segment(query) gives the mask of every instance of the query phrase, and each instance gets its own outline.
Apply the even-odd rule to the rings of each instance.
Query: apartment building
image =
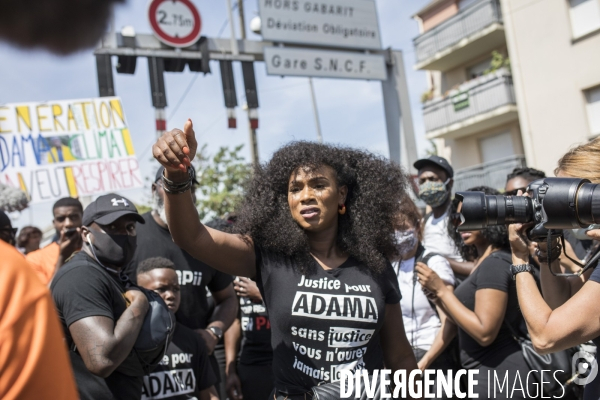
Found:
[[[528,164],[552,173],[559,158],[571,147],[600,135],[600,0],[539,0],[535,2],[520,0],[501,0],[508,47],[511,61],[522,136],[526,159]]]
[[[595,36],[595,23],[589,21],[600,0],[434,0],[414,16],[419,25],[421,34],[414,40],[417,63],[414,68],[427,71],[429,91],[422,94],[424,123],[427,138],[434,143],[438,154],[448,158],[456,169],[455,188],[459,190],[482,184],[502,189],[507,174],[515,167],[529,165],[542,169],[551,174],[558,158],[571,146],[586,140],[594,134],[594,129],[600,129],[600,90],[594,88],[600,84],[600,69],[593,60],[600,58],[600,35]]]

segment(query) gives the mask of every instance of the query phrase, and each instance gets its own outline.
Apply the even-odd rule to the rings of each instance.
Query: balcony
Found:
[[[417,63],[414,69],[446,71],[458,66],[482,54],[488,54],[494,49],[506,42],[499,0],[481,0],[460,11],[460,12],[414,39]]]
[[[453,191],[457,192],[464,191],[470,188],[478,186],[488,186],[502,191],[505,187],[507,175],[515,168],[520,167],[527,167],[524,155],[515,155],[513,156],[501,159],[491,162],[455,171]]]
[[[423,105],[423,113],[426,135],[427,139],[443,138],[448,139],[455,139],[496,127],[518,119],[518,115],[513,85],[512,77],[509,72],[503,69],[478,78],[472,81],[467,82],[457,89],[452,91],[444,98],[431,100]]]

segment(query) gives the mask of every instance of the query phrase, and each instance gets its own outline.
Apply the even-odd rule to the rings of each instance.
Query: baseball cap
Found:
[[[107,225],[126,215],[133,215],[138,223],[145,223],[144,219],[139,214],[134,204],[129,200],[122,196],[115,194],[108,194],[99,197],[93,202],[88,205],[84,211],[83,216],[82,223],[84,226],[88,226],[93,222],[102,225]]]
[[[162,178],[163,172],[165,168],[161,165],[156,174],[154,182],[156,182]],[[197,185],[200,183],[197,181],[195,167],[194,169],[193,165],[189,168],[191,168],[192,174],[192,182]]]
[[[413,165],[418,171],[427,165],[433,165],[438,167],[444,170],[448,174],[448,178],[452,178],[454,174],[453,168],[445,158],[433,155],[427,158],[417,160]]]

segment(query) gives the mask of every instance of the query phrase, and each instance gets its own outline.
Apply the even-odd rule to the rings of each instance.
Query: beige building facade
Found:
[[[527,163],[550,173],[555,169],[558,159],[570,148],[600,134],[600,0],[545,0],[536,2],[524,7],[524,0],[502,0],[506,33],[519,112],[520,124]]]
[[[429,90],[422,97],[426,137],[434,143],[438,154],[449,159],[456,171],[455,186],[457,190],[484,184],[502,189],[507,175],[513,168],[526,165],[542,169],[550,175],[558,159],[569,147],[593,137],[596,123],[600,134],[600,90],[597,94],[593,89],[600,85],[600,32],[595,31],[588,2],[597,5],[600,30],[600,0],[542,0],[526,3],[522,0],[434,0],[414,16],[419,25],[421,34],[414,40],[417,61],[415,68],[427,71]],[[576,7],[585,7],[582,14]]]

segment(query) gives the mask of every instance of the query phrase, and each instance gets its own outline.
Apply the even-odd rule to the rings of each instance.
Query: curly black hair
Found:
[[[348,192],[345,204],[348,212],[339,216],[337,244],[345,252],[363,263],[374,273],[382,272],[388,262],[385,255],[397,255],[394,234],[394,216],[399,214],[402,199],[406,196],[407,179],[400,167],[383,158],[367,152],[349,148],[300,141],[291,143],[279,149],[268,163],[255,167],[254,174],[247,187],[245,197],[241,204],[235,229],[239,233],[250,236],[256,245],[269,252],[292,258],[303,273],[314,272],[315,262],[311,255],[306,232],[293,220],[288,203],[288,188],[290,176],[299,168],[314,170],[328,165],[337,173],[337,186],[347,186]]]
[[[151,271],[155,269],[160,269],[164,268],[169,269],[176,270],[175,264],[169,259],[162,257],[153,257],[142,260],[138,265],[136,271],[136,275],[144,274]]]
[[[499,249],[510,250],[510,244],[508,238],[507,226],[502,225],[490,226],[480,231],[484,238],[495,248]],[[479,256],[474,245],[469,246],[464,244],[460,234],[453,224],[448,224],[448,234],[453,240],[456,247],[459,251],[464,260],[472,261]],[[498,195],[500,192],[490,187],[485,186],[471,187],[466,191],[476,191],[483,192],[487,195]],[[457,209],[460,202],[458,199],[454,198],[451,204],[449,213],[451,215],[457,213]]]
[[[511,173],[507,175],[507,182],[512,179],[517,177],[521,177],[528,181],[532,182],[536,180],[546,178],[545,172],[538,170],[534,168],[522,167],[524,168],[516,167]]]

